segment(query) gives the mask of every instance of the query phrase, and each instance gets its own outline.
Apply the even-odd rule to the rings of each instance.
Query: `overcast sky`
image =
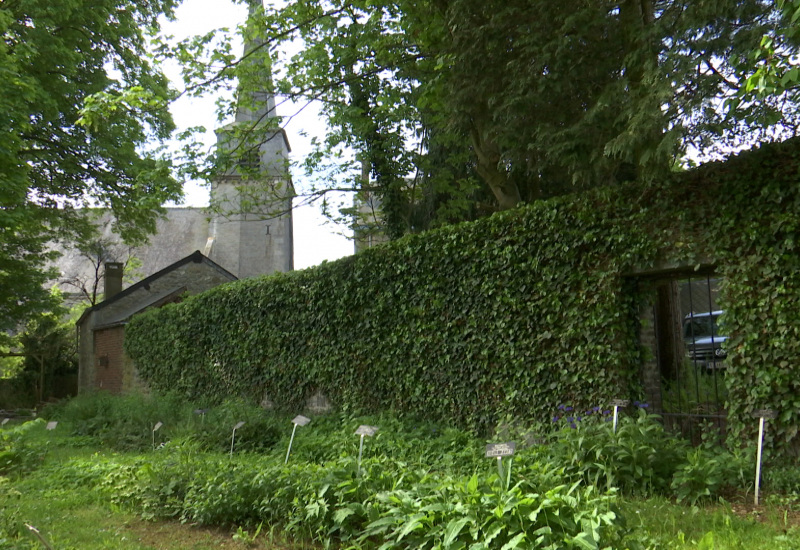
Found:
[[[326,223],[317,206],[296,207],[293,214],[294,232],[294,254],[295,270],[319,264],[324,260],[331,260],[352,254],[353,242],[340,234],[346,229]],[[246,20],[247,6],[234,4],[228,0],[185,0],[176,13],[178,20],[164,24],[164,32],[179,38],[207,32],[216,28],[226,27],[233,29]],[[172,109],[178,129],[194,126],[203,126],[208,129],[205,140],[210,148],[215,141],[213,130],[220,125],[216,120],[215,97],[201,99],[180,99]],[[292,150],[291,159],[298,163],[310,150],[310,137],[319,133],[324,124],[316,115],[313,108],[305,108],[301,115],[295,117],[285,126]],[[189,183],[185,188],[187,206],[208,206],[208,189],[196,183]],[[296,110],[292,105],[281,104],[279,99],[277,110],[279,116],[290,116]],[[293,178],[296,188],[302,189],[304,182],[299,170],[293,170]],[[301,131],[307,132],[308,136],[300,136]],[[237,45],[235,51],[239,51],[241,47]],[[169,76],[178,78],[177,73]]]

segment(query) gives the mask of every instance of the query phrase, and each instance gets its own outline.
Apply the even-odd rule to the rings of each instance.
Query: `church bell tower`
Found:
[[[245,29],[244,54],[240,64],[235,120],[217,131],[217,147],[220,169],[211,187],[211,214],[208,239],[204,253],[211,259],[240,278],[293,270],[292,200],[294,192],[288,168],[289,143],[285,132],[278,124],[268,50],[262,36],[264,26],[262,0],[249,0],[249,14]]]

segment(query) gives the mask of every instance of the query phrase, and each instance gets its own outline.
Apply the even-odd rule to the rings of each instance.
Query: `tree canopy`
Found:
[[[172,16],[176,0],[60,0],[56,3],[39,0],[4,0],[0,9],[0,130],[3,136],[0,153],[0,331],[14,327],[25,315],[48,306],[49,294],[41,288],[51,274],[46,269],[54,253],[52,243],[87,237],[92,228],[83,206],[111,208],[117,220],[117,233],[131,242],[141,241],[154,227],[163,202],[181,198],[181,187],[171,174],[169,162],[160,157],[152,144],[169,137],[174,127],[166,105],[171,94],[167,80],[147,53],[147,36],[158,31],[160,15]]]
[[[298,0],[268,10],[263,23],[263,56],[279,68],[275,91],[297,101],[320,101],[330,129],[306,165],[317,172],[346,146],[356,151],[356,161],[343,168],[353,186],[369,193],[381,202],[386,232],[394,236],[450,221],[467,219],[553,195],[624,180],[659,178],[689,157],[705,159],[727,151],[793,135],[798,124],[796,80],[799,73],[788,60],[797,52],[796,1],[720,0],[681,3],[674,0],[541,1],[393,0],[388,1]],[[790,85],[755,94],[753,81],[760,74],[769,77],[761,83],[789,78]],[[298,38],[305,48],[281,65],[275,52]],[[771,40],[776,42],[783,63],[762,59]],[[311,192],[323,192],[330,180]]]

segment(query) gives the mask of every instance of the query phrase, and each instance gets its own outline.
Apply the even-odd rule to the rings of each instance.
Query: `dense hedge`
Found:
[[[294,408],[318,388],[341,407],[363,410],[388,408],[435,418],[445,417],[475,429],[490,426],[507,413],[526,418],[547,418],[558,404],[596,405],[618,396],[638,397],[637,312],[643,298],[630,271],[666,260],[692,266],[700,258],[715,259],[725,280],[721,291],[731,345],[728,377],[733,430],[740,431],[750,410],[770,406],[782,410],[777,438],[786,442],[795,436],[800,403],[800,378],[792,375],[800,341],[800,264],[795,247],[800,223],[799,144],[794,140],[680,174],[656,185],[627,184],[543,202],[474,222],[410,236],[352,257],[298,272],[241,281],[136,317],[127,328],[125,345],[143,377],[157,389],[177,389],[193,396],[216,397],[242,393],[260,399],[265,392],[280,406]]]

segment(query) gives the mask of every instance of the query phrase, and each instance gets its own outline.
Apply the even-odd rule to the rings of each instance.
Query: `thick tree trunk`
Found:
[[[505,172],[500,170],[501,153],[496,143],[482,134],[476,127],[471,132],[471,140],[477,159],[477,172],[489,187],[496,199],[501,210],[506,210],[516,207],[521,201],[520,191],[516,184],[510,180]]]

